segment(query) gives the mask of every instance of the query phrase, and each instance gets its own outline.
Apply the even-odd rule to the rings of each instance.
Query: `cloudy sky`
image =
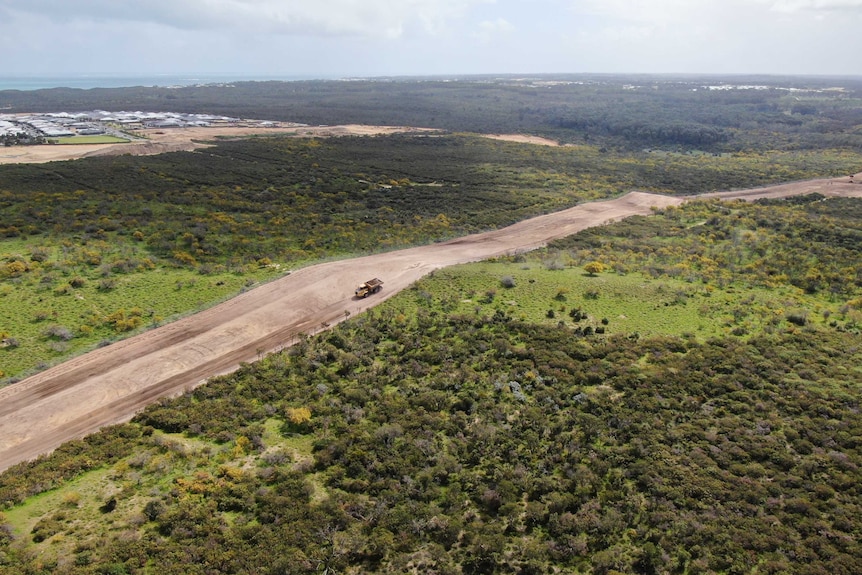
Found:
[[[576,73],[581,72],[835,74],[862,76],[862,0],[0,0],[0,76],[39,76],[108,75],[133,76],[198,74],[212,76],[311,77],[503,73]]]

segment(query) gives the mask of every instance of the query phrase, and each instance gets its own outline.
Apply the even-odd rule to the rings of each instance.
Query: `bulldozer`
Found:
[[[378,293],[382,288],[383,281],[378,278],[374,278],[363,283],[355,289],[355,296],[358,298],[364,298],[373,293]]]

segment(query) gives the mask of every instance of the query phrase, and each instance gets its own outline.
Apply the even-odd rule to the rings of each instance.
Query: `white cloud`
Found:
[[[148,0],[141,2],[104,0],[0,0],[0,9],[39,14],[54,20],[67,21],[71,20],[120,21],[154,23],[178,29],[249,29],[273,33],[317,35],[348,35],[395,38],[401,36],[407,26],[417,24],[431,33],[444,29],[448,20],[462,17],[472,6],[488,3],[488,0]]]
[[[0,0],[0,54],[4,55],[1,75],[83,73],[183,73],[287,75],[371,75],[530,72],[745,72],[760,73],[859,74],[858,54],[862,52],[862,0],[225,0]]]
[[[651,53],[660,53],[671,50],[694,49],[711,35],[722,34],[725,28],[733,28],[736,17],[728,17],[733,11],[733,5],[743,0],[645,0],[641,1],[623,0],[577,0],[570,5],[576,20],[575,31],[569,37],[584,46],[605,46],[612,52],[626,46],[631,52],[631,56],[636,59]]]
[[[572,3],[573,12],[585,15],[601,17],[618,21],[622,21],[661,24],[684,20],[692,14],[712,5],[716,4],[717,0],[646,0],[642,1],[622,0],[579,0]]]
[[[710,15],[718,16],[719,21],[737,18],[747,18],[754,14],[763,14],[765,9],[770,11],[791,14],[802,12],[830,13],[851,11],[862,13],[862,0],[572,0],[570,7],[575,13],[610,18],[615,20],[645,22],[656,24],[671,24],[677,22],[691,21],[693,17]]]
[[[853,59],[862,49],[862,37],[854,32],[862,23],[862,0],[568,0],[572,24],[566,34],[566,50],[586,69],[593,71],[620,71],[752,73],[856,74],[859,70]]]
[[[515,26],[505,19],[501,17],[494,20],[486,20],[479,23],[479,30],[473,35],[481,44],[489,44],[495,37],[513,32],[515,30]]]
[[[862,13],[862,0],[765,0],[775,12],[792,13],[803,11],[830,12],[855,11]]]

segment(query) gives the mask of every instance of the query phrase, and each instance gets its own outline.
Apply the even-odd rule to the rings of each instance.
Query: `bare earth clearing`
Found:
[[[0,149],[0,164],[23,163],[40,163],[97,156],[114,155],[153,155],[167,152],[188,151],[209,146],[205,141],[220,138],[283,134],[307,137],[313,136],[326,137],[352,135],[380,135],[397,133],[431,131],[419,128],[386,126],[342,125],[338,126],[297,126],[261,127],[210,127],[147,129],[131,132],[143,138],[129,143],[111,144],[52,145],[18,146]]]
[[[560,146],[559,142],[549,139],[537,136],[524,135],[520,134],[491,134],[486,136],[488,138],[511,142],[523,143],[556,147]]]
[[[581,230],[633,215],[650,213],[651,208],[682,204],[687,199],[632,192],[618,199],[587,204],[521,222],[503,229],[469,236],[442,243],[313,266],[299,270],[206,311],[84,355],[0,390],[0,470],[51,451],[66,441],[86,435],[106,425],[129,420],[140,409],[162,397],[179,394],[204,382],[208,377],[233,371],[241,362],[253,361],[264,353],[291,345],[299,334],[313,334],[385,300],[435,269],[533,249]],[[832,196],[862,196],[862,185],[848,183],[848,178],[819,180],[713,195],[727,199],[789,196],[817,192]],[[365,300],[353,300],[353,286],[374,276],[385,280],[384,291]]]

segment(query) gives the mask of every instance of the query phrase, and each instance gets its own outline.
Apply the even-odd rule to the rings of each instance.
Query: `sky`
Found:
[[[862,0],[0,0],[0,76],[121,76],[190,75],[250,77],[364,77],[426,75],[576,73],[674,73],[862,75]]]

